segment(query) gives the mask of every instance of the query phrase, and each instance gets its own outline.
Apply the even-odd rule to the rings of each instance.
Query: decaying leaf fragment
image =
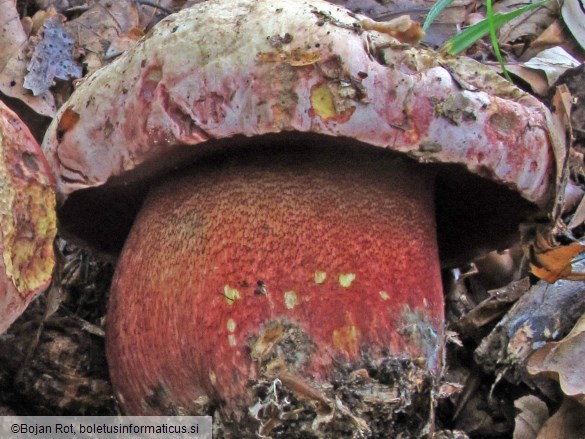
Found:
[[[536,439],[582,439],[585,428],[585,409],[570,398],[565,398],[561,406],[553,416],[547,420],[541,429]]]
[[[574,242],[567,245],[561,245],[553,246],[539,235],[530,250],[530,265],[532,273],[546,282],[553,283],[560,279],[575,280],[585,280],[585,273],[579,273],[573,272],[573,259],[585,251],[585,245],[578,242]]]
[[[0,92],[7,96],[19,99],[36,112],[42,115],[52,117],[56,110],[53,94],[47,93],[35,97],[28,90],[23,87],[23,81],[27,71],[26,68],[29,60],[26,55],[29,46],[28,39],[17,12],[15,0],[0,2]]]
[[[88,67],[88,71],[93,72],[104,64],[105,58],[113,57],[117,50],[116,47],[109,48],[113,43],[118,41],[120,37],[129,35],[133,29],[143,29],[140,24],[139,3],[127,0],[114,2],[103,0],[93,2],[88,10],[78,17],[63,24],[68,32],[74,36],[76,44],[84,53],[84,62]],[[110,53],[106,53],[109,49]]]
[[[530,358],[528,364],[528,371],[532,374],[540,374],[551,377],[558,380],[564,393],[585,405],[585,365],[583,361],[585,358],[585,314],[583,314],[569,334],[562,341],[548,343],[536,351]]]
[[[517,381],[527,378],[526,367],[529,358],[535,351],[546,343],[557,340],[564,334],[568,333],[576,322],[585,311],[585,304],[582,283],[566,280],[559,280],[553,285],[541,280],[521,297],[489,335],[484,338],[475,352],[475,359],[485,370],[502,374],[513,381]],[[578,271],[585,271],[585,261],[580,261],[574,265]]]
[[[514,406],[517,411],[517,414],[515,418],[515,426],[513,439],[536,439],[538,433],[549,415],[548,409],[545,403],[540,399],[533,395],[529,395],[520,398],[514,402]]]
[[[63,17],[59,16],[54,16],[44,21],[42,34],[43,38],[36,46],[32,59],[28,67],[28,73],[25,78],[24,82],[24,86],[32,91],[35,96],[48,92],[55,78],[66,80],[71,77],[78,78],[82,76],[82,68],[74,62],[72,50],[74,41],[65,29],[63,25]]]
[[[565,197],[570,189],[569,178],[569,163],[571,155],[567,153],[566,144],[569,144],[572,137],[571,118],[571,93],[565,85],[559,85],[553,99],[553,105],[556,110],[550,117],[552,146],[555,158],[556,172],[555,196],[550,215],[550,221],[546,224],[535,224],[531,226],[525,225],[523,233],[523,249],[533,274],[546,282],[553,283],[561,279],[574,280],[585,280],[585,273],[574,271],[573,266],[578,260],[578,256],[585,251],[585,245],[573,237],[563,219],[562,214],[565,208]],[[573,241],[567,244],[562,242],[560,238],[564,238]],[[563,134],[566,138],[562,138]]]
[[[418,22],[411,20],[410,16],[406,15],[402,15],[388,21],[380,22],[375,21],[369,18],[365,18],[360,21],[362,28],[366,30],[374,30],[391,36],[397,39],[398,41],[409,44],[417,44],[424,36],[424,32]]]
[[[54,262],[52,245],[56,231],[54,183],[43,155],[32,135],[15,114],[0,102],[0,334],[4,332],[21,313],[35,296],[46,288],[50,281]]]
[[[585,15],[583,12],[583,3],[577,0],[570,1],[564,1],[561,11],[565,23],[570,31],[581,46],[581,47],[585,47]]]

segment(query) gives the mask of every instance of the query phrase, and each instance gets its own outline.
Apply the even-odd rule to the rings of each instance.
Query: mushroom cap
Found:
[[[36,295],[46,289],[50,281],[54,264],[54,257],[52,244],[56,233],[54,182],[46,162],[39,146],[30,132],[17,115],[0,102],[0,334],[6,331]]]
[[[439,213],[464,221],[455,228],[439,224],[443,257],[466,256],[474,252],[459,245],[461,234],[476,248],[502,246],[503,242],[494,243],[490,227],[501,237],[515,233],[518,224],[534,206],[544,206],[550,199],[554,172],[546,109],[539,101],[511,85],[480,64],[465,58],[446,58],[428,50],[403,45],[388,34],[364,28],[364,17],[322,0],[301,1],[211,0],[167,17],[154,27],[133,49],[86,79],[61,109],[47,132],[42,146],[56,176],[61,222],[65,229],[100,250],[119,252],[147,186],[142,182],[215,151],[256,144],[276,149],[300,142],[347,145],[359,148],[378,147],[407,155],[420,162],[449,164],[439,172]],[[123,198],[123,204],[111,202]]]

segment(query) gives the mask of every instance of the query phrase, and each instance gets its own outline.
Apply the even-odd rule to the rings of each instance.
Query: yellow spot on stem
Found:
[[[356,275],[353,273],[344,273],[339,276],[339,284],[343,287],[348,289],[356,278]]]
[[[382,299],[383,300],[385,301],[389,299],[390,298],[389,294],[385,291],[379,291],[379,294]]]
[[[228,304],[231,305],[235,302],[236,299],[240,299],[241,297],[239,292],[237,289],[233,288],[226,284],[224,287],[224,296]]]
[[[293,309],[299,302],[298,297],[295,291],[288,291],[284,293],[284,299],[285,305],[287,309]]]
[[[311,95],[311,104],[316,114],[321,118],[325,120],[333,117],[337,116],[337,112],[335,106],[333,95],[332,93],[326,84],[323,84],[314,88],[313,89]]]
[[[231,347],[235,347],[237,344],[236,336],[233,334],[229,334],[228,337],[228,343]]]
[[[230,318],[227,322],[227,328],[229,332],[234,332],[236,327],[236,324],[234,320]]]
[[[333,345],[337,351],[341,351],[353,356],[357,355],[359,350],[359,344],[360,332],[355,326],[351,325],[352,326],[345,326],[333,331],[332,340]]]
[[[327,276],[326,272],[322,271],[316,271],[314,274],[314,282],[317,284],[321,284],[325,281]]]
[[[217,378],[214,372],[212,371],[210,371],[209,374],[209,378],[211,382],[212,385],[215,385],[217,382]]]

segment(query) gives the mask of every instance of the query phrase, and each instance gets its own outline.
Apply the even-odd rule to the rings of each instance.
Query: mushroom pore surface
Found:
[[[198,413],[197,401],[213,401],[228,413],[242,415],[253,401],[250,382],[261,377],[275,378],[286,372],[313,383],[329,379],[341,363],[359,366],[364,357],[377,358],[388,355],[405,355],[424,361],[426,369],[437,373],[441,360],[443,303],[434,214],[434,172],[410,161],[385,154],[357,155],[332,150],[304,150],[292,153],[249,152],[169,177],[151,190],[133,226],[122,253],[113,282],[108,316],[107,349],[113,385],[126,412],[133,415],[177,412]]]

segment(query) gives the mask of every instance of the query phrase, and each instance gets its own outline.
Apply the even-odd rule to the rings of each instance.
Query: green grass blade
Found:
[[[449,54],[454,55],[461,52],[486,35],[490,33],[490,24],[488,19],[485,19],[480,22],[467,28],[462,32],[448,40],[443,49]],[[528,5],[511,12],[493,14],[493,18],[492,22],[495,30],[499,29],[503,25],[524,13],[537,8],[545,4],[549,0],[545,0],[540,2]]]
[[[486,9],[487,7],[487,18],[488,20],[490,37],[495,54],[499,62],[505,77],[509,82],[513,82],[512,81],[506,68],[504,62],[499,46],[496,31],[493,9],[492,8],[492,0],[487,0]]]
[[[449,6],[454,0],[438,0],[433,6],[430,10],[427,16],[423,25],[422,30],[426,32],[426,31],[431,24],[443,10]]]

